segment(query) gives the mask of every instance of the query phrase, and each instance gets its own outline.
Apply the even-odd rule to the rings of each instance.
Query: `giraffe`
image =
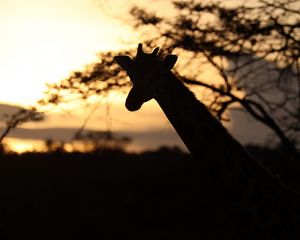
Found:
[[[125,106],[130,111],[139,110],[144,102],[155,99],[197,163],[197,171],[199,171],[199,179],[201,183],[202,203],[206,211],[207,227],[212,230],[203,235],[203,239],[273,239],[300,239],[300,221],[299,196],[250,156],[243,148],[240,143],[233,138],[218,120],[213,117],[204,104],[197,99],[194,95],[171,70],[177,61],[177,55],[167,55],[163,60],[157,56],[159,48],[155,48],[152,53],[145,53],[142,48],[142,44],[139,43],[135,59],[128,56],[115,56],[115,60],[127,73],[132,83],[132,87],[126,100]]]

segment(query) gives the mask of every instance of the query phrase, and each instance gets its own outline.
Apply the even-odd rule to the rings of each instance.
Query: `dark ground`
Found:
[[[0,155],[0,239],[89,239],[193,239],[197,232],[198,216],[203,213],[203,208],[198,207],[201,200],[201,190],[198,186],[198,176],[194,161],[187,155],[175,149],[162,148],[158,151],[139,154],[127,154],[121,151],[109,151],[91,154],[69,153],[57,152],[44,154],[30,153],[19,155]],[[286,180],[295,187],[300,187],[300,170],[299,165],[282,167],[282,162],[279,165],[280,153],[254,147],[248,147],[258,158],[269,159],[264,162],[275,171],[283,169]]]

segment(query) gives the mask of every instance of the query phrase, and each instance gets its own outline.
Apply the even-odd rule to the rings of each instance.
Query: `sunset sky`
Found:
[[[111,50],[135,46],[139,41],[138,33],[133,32],[131,28],[122,21],[128,9],[135,1],[121,0],[108,1],[102,0],[0,0],[0,65],[1,77],[0,100],[0,113],[4,114],[9,105],[27,106],[32,105],[43,96],[46,82],[56,82],[68,76],[72,70],[81,69],[84,65],[97,61],[96,53],[105,50]],[[134,133],[137,140],[133,142],[132,149],[137,150],[164,144],[183,146],[181,142],[157,105],[154,101],[147,103],[143,109],[136,113],[129,113],[124,106],[124,95],[116,94],[110,101],[111,106],[109,116],[110,127],[114,130],[126,133]],[[80,127],[90,110],[88,109],[74,108],[71,115],[62,110],[56,109],[48,114],[46,121],[38,123],[29,123],[22,125],[20,130],[13,132],[9,141],[13,148],[19,151],[32,148],[32,144],[37,144],[39,140],[52,137],[67,140],[72,136],[71,132]],[[105,103],[99,105],[97,113],[92,117],[87,126],[87,128],[105,130],[107,127],[108,117]],[[149,1],[143,1],[143,5],[150,4],[152,8],[168,5],[168,1]],[[67,133],[63,135],[53,129],[73,129]],[[248,134],[245,130],[239,132],[242,139]],[[27,133],[32,128],[33,132]],[[257,135],[252,137],[257,139]]]
[[[67,76],[73,70],[96,60],[96,53],[105,50],[120,48],[121,40],[134,36],[126,26],[122,26],[117,20],[105,15],[100,5],[94,0],[28,0],[24,1],[14,0],[0,0],[0,28],[1,40],[0,51],[1,49],[0,61],[2,84],[0,95],[2,101],[19,104],[33,104],[40,95],[45,87],[44,82],[57,81]],[[121,1],[115,1],[117,6],[122,7]]]

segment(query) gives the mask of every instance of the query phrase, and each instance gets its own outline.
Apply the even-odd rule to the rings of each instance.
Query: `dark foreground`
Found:
[[[205,208],[199,205],[202,196],[197,171],[197,167],[188,155],[174,150],[163,149],[157,152],[147,153],[138,155],[125,153],[120,151],[106,152],[95,154],[70,154],[58,152],[49,154],[26,154],[21,156],[13,155],[7,156],[2,154],[0,162],[0,239],[135,239],[197,239],[205,233],[199,231],[199,224],[203,224],[198,217],[205,215]],[[296,178],[292,180],[296,186]]]

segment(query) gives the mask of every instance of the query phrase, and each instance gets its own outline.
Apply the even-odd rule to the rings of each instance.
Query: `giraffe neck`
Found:
[[[238,144],[231,136],[218,120],[215,119],[204,104],[197,100],[194,94],[178,79],[170,71],[163,80],[159,83],[156,90],[157,93],[155,97],[156,100],[171,123],[195,159],[196,158],[206,158],[213,157],[217,150],[223,152],[229,142],[234,145]]]
[[[248,178],[253,177],[253,172],[257,172],[257,169],[262,169],[260,165],[249,156],[243,148],[227,131],[220,122],[213,117],[204,104],[197,100],[193,93],[174,75],[170,72],[160,81],[156,87],[156,95],[154,97],[186,146],[192,155],[201,165],[201,171],[207,175],[210,179],[217,178],[226,185],[225,179],[229,185],[234,181],[238,175],[250,181]]]

